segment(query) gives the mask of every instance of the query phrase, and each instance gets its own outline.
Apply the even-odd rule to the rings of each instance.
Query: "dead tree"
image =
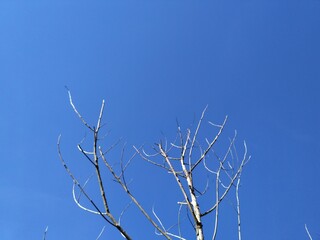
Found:
[[[105,187],[108,183],[103,180],[102,175],[103,171],[108,171],[112,178],[123,190],[129,201],[136,206],[155,230],[157,235],[166,239],[193,239],[202,240],[206,238],[216,239],[219,227],[220,204],[233,192],[235,201],[234,207],[236,214],[235,223],[237,223],[238,240],[241,240],[240,203],[239,194],[240,178],[244,167],[250,158],[247,154],[247,148],[244,141],[244,151],[240,159],[235,148],[236,132],[229,142],[223,155],[219,156],[214,148],[221,136],[227,121],[227,116],[221,124],[208,123],[212,128],[212,132],[216,131],[213,137],[201,139],[199,134],[207,107],[203,112],[193,132],[189,128],[184,133],[178,123],[176,140],[171,143],[161,142],[154,145],[152,154],[146,152],[143,147],[134,147],[134,155],[126,161],[120,160],[120,172],[116,171],[105,155],[109,152],[100,145],[100,140],[105,102],[102,103],[96,125],[92,126],[85,120],[74,105],[70,91],[68,90],[70,104],[73,110],[86,128],[90,131],[93,137],[92,150],[87,151],[78,143],[78,149],[87,160],[95,171],[102,204],[95,201],[85,188],[85,186],[80,184],[77,178],[67,165],[61,153],[60,142],[61,136],[59,136],[57,144],[59,157],[65,169],[73,181],[73,197],[76,204],[82,209],[91,213],[99,215],[111,226],[118,230],[123,238],[130,240],[132,236],[123,226],[119,219],[111,209],[109,205],[110,196]],[[153,209],[151,212],[144,208],[135,195],[130,189],[125,178],[126,171],[134,157],[141,157],[144,161],[169,173],[168,177],[174,178],[178,190],[182,195],[182,200],[177,202],[179,214],[184,207],[189,217],[190,227],[194,229],[194,236],[185,236],[181,229],[180,213],[177,221],[176,230],[165,228],[163,222]],[[198,183],[195,176],[204,172],[212,177],[207,179],[206,189],[202,192],[198,190]],[[91,208],[83,206],[76,194],[76,187],[91,204]],[[204,232],[205,226],[203,219],[209,215],[213,215],[213,221]],[[204,198],[212,204],[204,210],[199,201]],[[207,190],[212,185],[214,190],[210,195]]]

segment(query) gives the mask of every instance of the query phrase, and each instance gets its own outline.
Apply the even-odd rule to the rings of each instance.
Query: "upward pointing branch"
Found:
[[[73,103],[72,98],[72,96],[70,91],[66,86],[66,88],[68,92],[69,100],[70,104],[72,107],[74,111],[86,127],[90,129],[92,131],[94,131],[94,129],[89,125],[78,111]]]
[[[214,139],[212,140],[207,148],[191,169],[192,172],[198,165],[206,156],[218,139],[222,132],[224,128],[228,118],[228,116],[226,116],[223,123],[220,127],[220,129],[218,133]]]

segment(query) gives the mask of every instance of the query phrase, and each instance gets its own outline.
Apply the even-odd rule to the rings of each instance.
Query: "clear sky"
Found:
[[[229,119],[224,138],[230,137],[235,128],[238,132],[238,147],[245,139],[252,159],[243,172],[241,191],[243,239],[251,240],[290,239],[308,239],[303,227],[306,222],[315,239],[320,239],[320,139],[320,0],[231,0],[227,1],[207,0],[200,1],[180,0],[87,1],[81,0],[30,1],[2,0],[0,4],[0,129],[1,157],[0,180],[0,240],[25,239],[41,239],[45,226],[49,226],[48,239],[95,239],[105,223],[99,218],[82,211],[75,206],[71,193],[72,183],[59,161],[56,148],[57,136],[62,133],[62,149],[66,159],[83,182],[93,171],[77,151],[76,145],[88,131],[84,129],[69,105],[65,84],[71,89],[77,106],[90,123],[95,124],[102,98],[106,100],[105,130],[110,132],[106,145],[122,136],[127,142],[128,155],[132,145],[151,145],[165,135],[171,140],[175,135],[176,119],[186,128],[208,103],[207,120],[219,123],[228,115]],[[144,188],[136,191],[149,197],[153,196],[150,184],[142,181],[156,174],[138,160],[133,166],[133,185],[144,183]],[[135,233],[136,239],[152,239],[153,232],[144,232],[143,223],[135,219],[130,212],[128,223],[141,230]],[[103,239],[122,239],[115,231],[107,230]],[[220,231],[219,239],[231,239],[226,227]],[[152,205],[159,206],[162,199],[150,199]],[[175,208],[162,213],[164,217],[170,217]],[[236,228],[236,222],[231,222],[228,228]],[[167,195],[175,194],[168,190]]]

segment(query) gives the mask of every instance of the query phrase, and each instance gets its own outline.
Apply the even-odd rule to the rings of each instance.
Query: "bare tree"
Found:
[[[147,153],[143,147],[134,147],[134,154],[125,162],[122,156],[119,160],[120,167],[118,171],[105,156],[116,146],[113,145],[107,149],[100,145],[103,114],[106,102],[102,101],[102,103],[96,125],[92,126],[86,121],[74,105],[70,91],[68,89],[69,101],[73,110],[86,128],[90,131],[93,137],[92,149],[88,151],[83,148],[82,143],[78,144],[78,149],[85,159],[87,159],[94,170],[100,194],[101,204],[93,199],[85,187],[86,183],[82,186],[63,158],[60,146],[61,135],[59,136],[57,144],[59,157],[65,169],[73,181],[73,199],[80,208],[88,212],[99,215],[111,226],[115,228],[126,239],[131,240],[132,236],[125,228],[122,223],[121,218],[129,205],[134,204],[155,230],[156,235],[166,239],[190,239],[194,236],[185,236],[181,224],[188,224],[194,231],[194,235],[197,240],[202,240],[209,237],[216,240],[219,227],[220,205],[232,192],[234,196],[233,205],[236,213],[235,223],[237,223],[238,240],[241,240],[240,201],[239,196],[240,178],[244,167],[250,158],[247,154],[247,147],[245,143],[242,157],[238,157],[235,145],[237,133],[231,138],[224,153],[220,156],[214,148],[219,140],[227,122],[227,116],[221,124],[207,123],[212,127],[213,138],[200,138],[200,129],[203,124],[207,106],[203,111],[194,131],[188,129],[184,132],[177,123],[177,137],[173,142],[161,141],[153,146],[153,153]],[[126,172],[134,157],[139,157],[148,163],[168,173],[168,176],[173,178],[176,183],[177,189],[182,195],[182,199],[177,202],[178,215],[175,227],[166,228],[163,220],[159,217],[154,209],[150,211],[144,208],[130,188],[126,180]],[[130,204],[124,207],[120,215],[111,210],[110,201],[112,197],[106,190],[105,185],[110,184],[101,177],[105,171],[109,172],[113,181],[117,183],[127,196]],[[86,208],[76,195],[76,188],[80,190],[80,195],[84,196],[92,206]],[[210,215],[214,216],[210,224],[204,232],[205,224],[203,219]],[[199,190],[203,183],[203,178],[196,175],[206,176],[206,185],[203,191]],[[183,209],[187,212],[188,219],[181,219],[181,213]],[[204,201],[211,204],[204,206],[200,205]],[[207,191],[212,185],[214,190]]]

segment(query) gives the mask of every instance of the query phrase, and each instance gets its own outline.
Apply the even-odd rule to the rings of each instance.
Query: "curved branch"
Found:
[[[101,214],[100,212],[91,210],[81,205],[79,201],[76,198],[75,193],[75,189],[76,183],[74,182],[72,190],[73,199],[75,203],[76,203],[78,207],[88,212],[99,215]],[[105,216],[105,213],[101,213],[104,214]]]
[[[231,180],[229,184],[217,203],[208,210],[201,214],[201,216],[204,216],[210,213],[216,209],[218,205],[225,197],[230,190],[232,186],[233,186],[235,181],[238,177],[242,171],[244,165],[250,160],[250,155],[248,159],[247,158],[247,147],[245,142],[244,141],[245,154],[244,152],[243,160],[242,160],[240,165],[237,171]]]
[[[101,217],[111,225],[116,228],[117,228],[120,233],[128,240],[131,240],[131,238],[126,232],[115,220],[113,216],[109,213],[104,214],[86,192],[75,177],[74,176],[68,167],[62,156],[61,150],[60,147],[60,143],[61,135],[59,135],[57,143],[58,153],[60,159],[64,167],[68,174],[72,179],[74,183],[81,191],[84,195],[89,201],[97,211]],[[108,216],[111,220],[111,221],[107,218]]]
[[[71,105],[74,111],[85,126],[92,131],[94,131],[94,129],[89,125],[78,111],[74,104],[73,103],[72,96],[70,91],[65,85],[65,87],[67,90],[69,98],[70,105]]]
[[[139,209],[151,224],[168,240],[172,240],[171,239],[166,232],[163,231],[152,219],[148,214],[146,211],[138,201],[132,194],[126,184],[123,183],[125,182],[122,182],[121,178],[117,176],[110,164],[107,161],[101,147],[99,147],[100,154],[105,164],[109,171],[112,175],[115,181],[120,184],[123,189],[133,202]]]
[[[192,172],[197,166],[204,158],[208,153],[216,142],[221,134],[224,128],[228,118],[228,116],[226,116],[224,121],[222,125],[221,124],[220,129],[218,133],[214,139],[212,140],[207,148],[191,169]]]

